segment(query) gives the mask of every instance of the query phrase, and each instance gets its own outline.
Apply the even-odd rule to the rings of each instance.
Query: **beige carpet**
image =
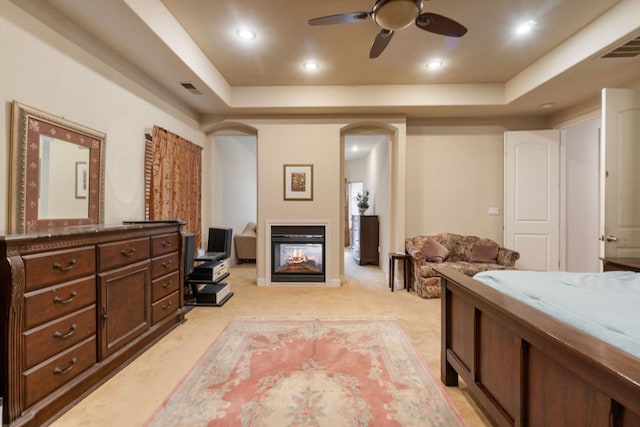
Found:
[[[157,409],[232,318],[239,316],[317,316],[321,317],[390,316],[398,319],[410,336],[414,344],[436,377],[439,377],[440,339],[440,299],[426,300],[404,290],[389,291],[387,278],[377,266],[358,267],[347,254],[345,258],[345,281],[340,288],[304,287],[293,286],[257,287],[255,283],[255,265],[245,264],[233,267],[227,280],[235,295],[222,307],[196,307],[187,314],[187,321],[172,332],[57,420],[52,426],[140,426]],[[447,387],[446,392],[470,427],[491,425],[463,389]]]

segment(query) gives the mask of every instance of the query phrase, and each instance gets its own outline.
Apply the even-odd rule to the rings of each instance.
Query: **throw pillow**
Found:
[[[425,256],[427,262],[432,262],[439,263],[444,261],[448,257],[449,253],[448,249],[444,246],[438,242],[432,239],[426,239],[421,249],[421,251]]]
[[[470,257],[470,262],[489,263],[495,263],[498,255],[499,248],[498,244],[490,240],[486,240],[475,245],[472,250]]]

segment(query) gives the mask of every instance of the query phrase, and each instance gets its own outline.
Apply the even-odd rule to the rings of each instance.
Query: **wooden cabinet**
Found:
[[[640,272],[640,258],[623,258],[605,257],[601,259],[603,263],[603,271],[627,271]]]
[[[378,250],[379,240],[379,225],[378,216],[352,215],[352,256],[359,265],[371,264],[375,265],[379,265],[379,254]]]
[[[180,285],[183,281],[181,224],[176,223],[158,223],[107,227],[71,227],[42,234],[0,237],[0,349],[0,393],[3,398],[3,423],[11,425],[42,425],[110,376],[174,327],[184,320],[184,300]]]

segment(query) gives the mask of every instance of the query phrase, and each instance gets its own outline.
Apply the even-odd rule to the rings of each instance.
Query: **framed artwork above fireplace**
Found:
[[[284,165],[284,176],[283,180],[284,184],[284,200],[313,200],[313,164],[300,164],[298,165]]]

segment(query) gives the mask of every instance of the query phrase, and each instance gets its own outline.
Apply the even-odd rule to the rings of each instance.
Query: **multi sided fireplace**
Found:
[[[325,282],[325,226],[288,225],[286,226],[271,226],[271,268],[271,282]]]

